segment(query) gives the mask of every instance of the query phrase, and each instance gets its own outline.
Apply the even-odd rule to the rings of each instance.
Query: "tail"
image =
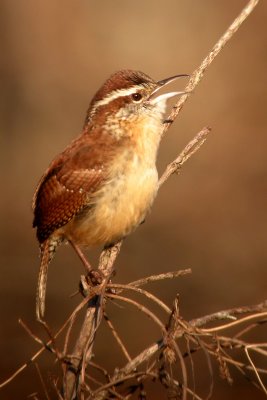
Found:
[[[36,298],[36,317],[38,321],[42,321],[44,316],[45,310],[45,304],[46,288],[48,271],[48,267],[50,263],[54,256],[56,249],[62,240],[49,238],[42,243],[40,248],[41,252],[41,262],[39,271],[37,291]]]

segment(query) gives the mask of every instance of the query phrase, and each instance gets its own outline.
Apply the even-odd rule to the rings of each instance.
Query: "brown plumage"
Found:
[[[94,97],[90,105],[82,134],[54,159],[41,179],[34,196],[33,203],[34,218],[33,225],[36,229],[41,251],[41,263],[38,284],[36,314],[38,319],[43,318],[45,307],[45,295],[48,266],[58,245],[64,240],[68,240],[76,244],[89,246],[113,243],[130,233],[144,218],[152,203],[157,191],[157,181],[156,158],[167,98],[180,93],[155,94],[159,88],[175,78],[175,77],[160,82],[156,82],[143,73],[128,70],[115,73],[107,80]]]
[[[38,186],[35,194],[33,203],[34,217],[33,226],[37,228],[37,237],[40,243],[47,239],[55,230],[63,226],[82,210],[92,200],[92,196],[107,177],[106,172],[106,166],[113,154],[110,150],[114,141],[110,135],[104,135],[100,128],[93,131],[91,135],[81,135],[61,154],[53,161],[41,180]]]

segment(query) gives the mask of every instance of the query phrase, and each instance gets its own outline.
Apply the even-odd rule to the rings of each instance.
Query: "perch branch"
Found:
[[[172,110],[169,116],[166,121],[163,131],[163,135],[165,134],[170,126],[176,118],[183,107],[188,98],[190,94],[196,87],[202,79],[204,74],[207,69],[224,47],[238,30],[242,24],[252,12],[258,3],[259,0],[250,0],[233,22],[219,39],[210,52],[205,58],[197,69],[193,73],[190,78],[189,82],[185,89],[186,94],[180,97],[178,101]]]
[[[84,377],[84,372],[86,364],[90,361],[92,354],[92,350],[96,331],[101,321],[103,313],[103,307],[104,295],[107,283],[108,283],[113,272],[113,266],[121,247],[122,242],[118,242],[116,245],[103,250],[101,255],[98,269],[99,269],[104,277],[103,281],[98,289],[98,293],[88,303],[85,318],[73,351],[72,356],[73,362],[68,367],[64,379],[64,391],[66,400],[70,400],[78,394],[76,388],[80,386],[80,379]]]

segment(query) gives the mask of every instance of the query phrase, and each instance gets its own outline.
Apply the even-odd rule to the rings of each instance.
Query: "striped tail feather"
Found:
[[[41,257],[41,261],[39,271],[37,288],[36,299],[36,317],[38,321],[42,321],[44,317],[45,309],[45,303],[46,291],[48,271],[48,267],[54,256],[56,250],[58,246],[62,240],[58,238],[57,239],[49,238],[42,243],[40,247]]]

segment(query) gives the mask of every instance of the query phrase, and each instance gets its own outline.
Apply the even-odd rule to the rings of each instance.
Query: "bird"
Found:
[[[179,74],[157,82],[143,72],[131,70],[119,70],[111,75],[94,95],[89,106],[82,131],[61,153],[56,156],[40,179],[33,197],[32,205],[34,217],[33,222],[40,248],[40,264],[36,300],[36,319],[42,322],[45,312],[45,302],[48,267],[59,245],[68,241],[86,264],[86,260],[80,247],[108,246],[114,244],[134,231],[144,220],[154,201],[158,188],[158,176],[156,161],[166,111],[167,99],[186,93],[180,91],[161,93],[160,89],[179,78],[189,76],[185,74]]]

